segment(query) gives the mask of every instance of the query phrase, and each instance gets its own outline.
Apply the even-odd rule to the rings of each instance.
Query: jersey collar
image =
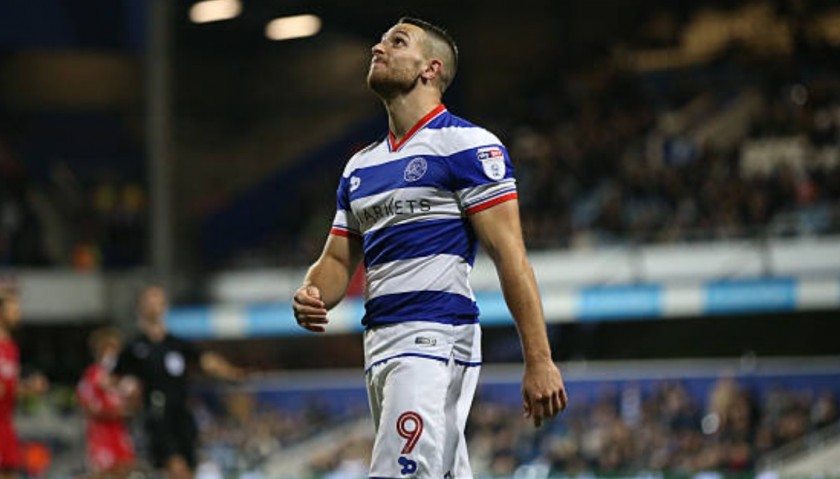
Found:
[[[392,132],[389,129],[388,138],[388,145],[391,152],[397,151],[406,144],[408,140],[435,118],[446,110],[445,105],[440,104],[417,122],[400,141],[396,141],[396,139]]]

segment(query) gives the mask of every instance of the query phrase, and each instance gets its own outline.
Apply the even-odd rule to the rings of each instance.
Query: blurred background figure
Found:
[[[179,479],[192,478],[197,465],[198,429],[189,405],[189,369],[195,367],[214,377],[235,381],[244,379],[244,371],[214,352],[205,351],[169,333],[164,320],[169,301],[165,292],[160,286],[146,286],[139,294],[137,304],[137,323],[141,333],[121,350],[113,370],[119,378],[129,377],[137,380],[142,391],[145,432],[150,463],[156,468],[161,469],[169,479]]]
[[[92,472],[91,478],[125,478],[136,466],[136,461],[134,445],[127,423],[127,418],[140,406],[138,385],[125,381],[120,385],[111,374],[122,346],[122,337],[120,332],[113,328],[104,327],[93,331],[89,338],[89,345],[94,361],[85,371],[77,387],[78,402],[86,417],[86,441],[88,465]]]
[[[20,379],[20,359],[19,350],[12,337],[13,330],[17,328],[22,318],[20,301],[15,291],[0,289],[0,477],[15,478],[24,470],[25,461],[24,452],[17,435],[13,421],[13,414],[18,396],[43,394],[50,388],[47,379],[41,374],[32,374],[24,379]]]

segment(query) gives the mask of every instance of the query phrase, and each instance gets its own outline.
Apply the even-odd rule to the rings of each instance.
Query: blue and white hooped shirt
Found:
[[[439,105],[416,124],[399,143],[392,136],[357,153],[347,163],[337,190],[337,211],[330,233],[358,238],[362,241],[366,271],[366,313],[362,321],[367,328],[404,321],[428,321],[453,325],[477,323],[479,311],[468,279],[479,244],[467,216],[518,197],[508,152],[495,135],[448,112],[443,105]]]

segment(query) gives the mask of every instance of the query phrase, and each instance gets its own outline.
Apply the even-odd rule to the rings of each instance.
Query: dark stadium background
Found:
[[[494,2],[376,2],[244,0],[238,17],[205,25],[189,21],[194,1],[136,0],[0,0],[0,196],[20,218],[1,224],[0,281],[15,286],[93,282],[100,306],[88,308],[67,292],[71,313],[61,314],[63,298],[23,297],[31,312],[18,335],[26,370],[44,370],[56,387],[48,405],[24,404],[24,430],[54,446],[55,478],[82,467],[77,453],[39,428],[37,410],[49,406],[73,415],[72,388],[89,359],[87,333],[104,323],[133,331],[132,297],[141,283],[154,280],[169,287],[177,310],[194,311],[221,306],[215,280],[225,272],[295,275],[316,257],[332,216],[334,188],[345,158],[382,133],[384,113],[363,82],[369,46],[401,15],[414,15],[444,25],[458,41],[462,57],[458,77],[444,100],[451,110],[498,133],[511,150],[520,180],[526,239],[532,252],[629,251],[631,255],[649,245],[685,246],[742,242],[763,253],[774,240],[816,239],[836,243],[840,229],[840,170],[835,162],[787,193],[775,183],[745,181],[736,164],[749,139],[799,136],[827,150],[840,148],[840,15],[835,2],[824,0],[726,1],[602,0]],[[797,391],[811,399],[824,389],[840,395],[840,290],[831,305],[667,315],[547,319],[555,358],[572,370],[569,386],[598,395],[582,364],[622,379],[639,363],[641,376],[676,379],[669,364],[684,367],[686,377],[706,377],[691,364],[726,370],[731,365],[747,376],[766,365],[787,385],[784,372],[800,368],[830,378]],[[288,389],[284,374],[322,385],[335,373],[344,381],[363,365],[358,332],[320,336],[246,333],[242,336],[195,337],[198,341]],[[756,88],[766,105],[741,144],[721,153],[676,134],[667,144],[668,172],[649,183],[636,183],[623,162],[639,152],[628,146],[650,137],[664,111],[676,111],[695,100],[708,116],[721,112],[747,88]],[[685,31],[706,10],[733,38],[706,58],[643,71],[631,67],[631,52],[679,47]],[[518,338],[510,322],[486,326],[483,346],[489,376],[506,385],[520,360]],[[668,220],[681,211],[669,204],[632,221],[621,207],[648,195],[673,199],[663,184],[676,176],[682,203],[696,198],[696,219],[676,228]],[[314,37],[277,42],[266,39],[263,28],[271,18],[297,14],[319,15],[323,29]],[[618,202],[605,193],[601,210],[582,225],[570,203],[596,191],[600,181],[618,185]],[[199,381],[197,393],[222,425],[231,386]],[[520,465],[549,447],[525,433],[510,451],[495,451]],[[604,139],[582,141],[582,162],[573,165],[557,144],[577,135]],[[837,258],[827,257],[811,276],[838,284]],[[755,30],[785,24],[791,41],[770,41]],[[718,197],[707,192],[714,168],[727,170]],[[580,464],[565,459],[552,468],[553,475],[580,473]],[[313,436],[364,416],[356,410],[350,419],[340,413]],[[690,383],[693,398],[704,401],[711,386],[703,381]],[[754,415],[769,384],[754,378]],[[243,459],[224,471],[230,475],[257,467]],[[755,214],[750,193],[766,198],[767,210]],[[727,15],[755,20],[755,28],[726,22]],[[730,474],[758,471],[758,456],[743,470],[720,470]],[[827,127],[815,119],[822,110],[835,112]],[[267,402],[292,407],[296,393]],[[714,281],[741,279],[735,267]],[[736,201],[732,218],[714,214]],[[513,382],[498,397],[516,397]],[[534,158],[516,158],[517,151],[532,151]],[[771,269],[753,279],[776,279]],[[362,401],[354,388],[347,404]],[[287,302],[288,287],[273,299]],[[571,428],[575,415],[556,427]],[[325,476],[330,467],[311,469]]]

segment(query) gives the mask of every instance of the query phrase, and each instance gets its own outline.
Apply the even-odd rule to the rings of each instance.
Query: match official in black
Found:
[[[201,350],[194,345],[169,333],[166,328],[165,319],[168,303],[166,292],[160,286],[149,286],[144,288],[138,298],[137,311],[140,334],[126,345],[121,352],[114,370],[116,376],[137,378],[142,392],[145,418],[144,422],[150,462],[170,479],[193,479],[197,460],[198,432],[194,417],[188,408],[188,369],[195,364],[205,373],[214,377],[229,380],[242,380],[245,372],[216,353]]]

